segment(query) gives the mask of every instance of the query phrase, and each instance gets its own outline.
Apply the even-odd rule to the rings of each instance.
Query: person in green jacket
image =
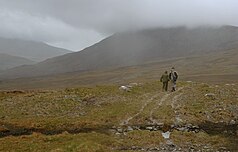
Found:
[[[168,91],[168,82],[170,81],[169,76],[167,71],[166,70],[162,76],[161,75],[160,82],[163,82],[163,85],[162,90],[164,91]]]

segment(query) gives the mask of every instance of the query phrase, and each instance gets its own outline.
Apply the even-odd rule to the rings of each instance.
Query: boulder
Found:
[[[121,86],[120,85],[119,90],[121,90],[129,92],[130,90],[130,88],[126,86]]]
[[[165,139],[169,139],[170,137],[170,133],[172,132],[166,131],[168,132],[163,132],[162,135]]]

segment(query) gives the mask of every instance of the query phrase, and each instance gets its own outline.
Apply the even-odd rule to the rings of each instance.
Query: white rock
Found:
[[[204,95],[210,97],[212,97],[216,95],[213,93],[208,93]]]
[[[119,128],[116,130],[120,133],[124,132],[123,131],[123,129]]]
[[[153,127],[146,127],[146,130],[153,130]]]
[[[236,121],[235,120],[231,120],[230,123],[230,125],[235,125],[236,123]]]
[[[120,85],[119,90],[130,91],[130,90],[131,89],[126,86],[121,86]]]
[[[168,131],[164,133],[162,133],[162,135],[165,139],[169,139],[170,137],[170,133],[172,133]]]
[[[133,128],[130,126],[128,126],[127,129],[127,131],[133,131]]]

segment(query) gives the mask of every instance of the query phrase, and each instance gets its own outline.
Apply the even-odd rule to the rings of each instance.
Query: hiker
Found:
[[[169,90],[168,89],[169,76],[167,71],[166,70],[162,76],[161,75],[160,82],[163,82],[163,86],[162,90],[165,91]]]
[[[172,67],[169,75],[169,79],[171,80],[171,85],[172,87],[171,92],[177,91],[176,90],[176,82],[178,78],[178,76],[177,72],[176,72],[174,67]]]

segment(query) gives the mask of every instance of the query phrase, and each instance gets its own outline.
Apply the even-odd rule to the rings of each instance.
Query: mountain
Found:
[[[62,55],[68,53],[72,52],[71,51],[64,49],[51,46],[42,42],[28,41],[26,40],[14,39],[0,38],[0,53],[10,54],[8,55],[23,57],[29,59],[33,61],[39,62],[44,60],[50,58]]]
[[[27,65],[34,64],[35,62],[25,58],[21,57],[14,56],[6,54],[0,53],[0,71],[12,68],[18,66],[23,65]]]
[[[25,89],[29,90],[40,89],[44,89],[75,88],[83,86],[108,85],[115,84],[120,85],[124,85],[133,82],[137,82],[142,83],[150,81],[158,81],[165,70],[169,70],[174,65],[179,75],[179,82],[184,81],[189,81],[202,82],[216,84],[233,84],[238,82],[238,48],[234,49],[218,52],[214,52],[201,55],[197,55],[192,57],[184,57],[172,59],[161,61],[156,61],[134,66],[130,66],[110,69],[97,70],[84,72],[79,71],[61,74],[27,78],[23,78],[7,80],[0,80],[0,90],[6,90]]]
[[[111,36],[92,46],[80,51],[49,59],[37,64],[30,66],[23,66],[11,69],[4,72],[0,73],[0,78],[14,78],[38,76],[57,74],[78,71],[86,71],[127,66],[143,64],[147,62],[160,61],[177,58],[193,56],[210,53],[216,53],[223,52],[230,49],[238,48],[238,28],[231,26],[225,26],[221,27],[201,27],[189,29],[184,27],[168,28],[162,28],[120,33]]]

